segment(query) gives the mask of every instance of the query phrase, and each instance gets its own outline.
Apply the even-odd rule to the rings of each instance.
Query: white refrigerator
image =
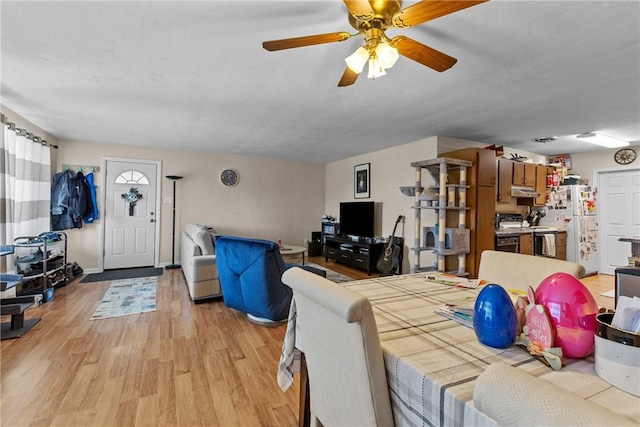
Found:
[[[592,186],[570,185],[558,187],[550,192],[545,209],[545,215],[540,221],[540,225],[562,227],[567,230],[567,260],[583,265],[587,273],[594,273],[598,271],[600,264],[598,246],[597,201],[597,188]]]

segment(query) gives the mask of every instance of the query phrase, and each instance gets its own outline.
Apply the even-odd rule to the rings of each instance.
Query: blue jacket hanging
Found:
[[[99,218],[99,212],[97,202],[96,191],[96,187],[94,184],[94,176],[93,171],[85,176],[85,180],[88,187],[92,204],[92,209],[87,211],[84,217],[85,223],[91,223]]]

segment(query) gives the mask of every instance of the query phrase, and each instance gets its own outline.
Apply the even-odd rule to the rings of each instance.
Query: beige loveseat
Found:
[[[576,263],[539,256],[526,255],[501,251],[485,250],[482,254],[477,278],[501,285],[509,289],[516,289],[524,291],[530,286],[535,289],[543,280],[552,274],[559,272],[568,273],[577,278],[583,277],[585,273],[584,267]]]
[[[222,296],[221,288],[219,283],[215,252],[212,233],[205,226],[194,224],[188,224],[185,228],[181,235],[181,265],[187,284],[191,298],[196,302],[214,297]]]

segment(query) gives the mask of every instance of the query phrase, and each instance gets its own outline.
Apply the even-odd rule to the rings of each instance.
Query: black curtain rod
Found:
[[[25,129],[20,128],[16,127],[15,123],[9,122],[7,116],[0,114],[0,121],[9,127],[9,129],[15,132],[20,135],[22,135],[36,143],[56,149],[58,149],[58,145],[51,144],[49,143],[41,137],[34,135]]]

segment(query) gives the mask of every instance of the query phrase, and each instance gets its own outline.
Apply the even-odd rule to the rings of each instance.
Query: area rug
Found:
[[[139,278],[116,280],[113,281],[103,297],[91,320],[102,319],[146,312],[156,311],[156,287],[157,281],[156,277],[145,277]]]
[[[146,277],[158,276],[162,275],[164,270],[161,268],[143,267],[141,268],[120,269],[114,270],[108,270],[101,273],[97,273],[89,274],[83,278],[80,283],[104,281],[124,279]]]
[[[312,262],[306,262],[304,266],[310,266],[327,272],[327,279],[336,283],[340,283],[352,281],[357,280],[342,274],[319,265]]]

